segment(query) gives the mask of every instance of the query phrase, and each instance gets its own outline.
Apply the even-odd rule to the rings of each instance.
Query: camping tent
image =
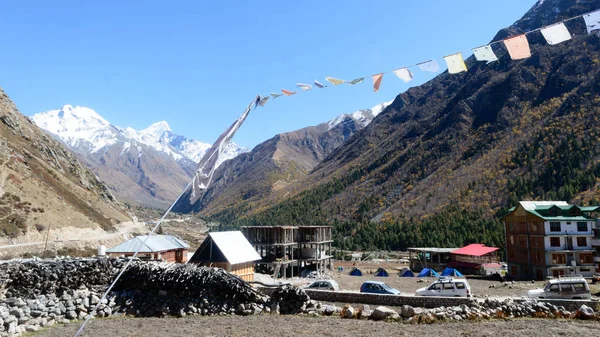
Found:
[[[401,270],[399,276],[402,277],[414,277],[415,275],[410,269],[406,268],[407,269]]]
[[[439,277],[439,274],[435,271],[434,270],[429,268],[425,268],[416,276],[419,277]]]
[[[375,274],[376,277],[388,277],[389,275],[387,271],[383,268],[378,268]]]
[[[441,274],[441,276],[455,276],[459,277],[464,275],[460,273],[460,272],[453,268],[448,267],[446,268],[445,268]]]
[[[361,270],[355,267],[355,268],[352,269],[349,274],[352,276],[361,276],[363,275]]]

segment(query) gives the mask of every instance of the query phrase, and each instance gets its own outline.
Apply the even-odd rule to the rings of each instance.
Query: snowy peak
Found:
[[[150,135],[158,139],[162,138],[167,132],[172,132],[172,131],[169,126],[169,124],[165,121],[161,121],[151,125],[147,128],[143,130],[139,131],[139,133],[142,133]]]
[[[212,145],[174,134],[166,121],[157,122],[144,129],[139,131],[129,127],[124,128],[112,125],[93,110],[85,107],[66,105],[58,110],[52,110],[36,114],[31,117],[34,123],[43,129],[55,135],[73,149],[86,155],[105,150],[110,146],[117,144],[122,147],[121,154],[132,146],[145,145],[165,154],[177,161],[185,158],[197,163]],[[222,161],[230,159],[249,150],[234,143],[230,143],[225,150]]]
[[[32,119],[37,126],[57,136],[67,144],[72,147],[79,148],[85,147],[87,151],[94,152],[114,143],[116,131],[111,124],[93,110],[85,107],[65,105],[60,109],[48,111],[34,115]]]
[[[375,106],[370,109],[362,109],[350,114],[344,114],[337,117],[333,119],[328,122],[329,130],[345,120],[346,118],[350,118],[354,120],[358,123],[363,127],[367,125],[379,114],[389,105],[394,101],[383,102]]]

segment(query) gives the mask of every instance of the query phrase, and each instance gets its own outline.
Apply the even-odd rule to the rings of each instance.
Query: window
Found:
[[[552,254],[552,263],[555,264],[565,264],[566,262],[566,258],[564,254]]]
[[[454,289],[454,285],[451,283],[444,283],[443,286],[444,289],[447,290],[452,290]]]
[[[580,271],[583,272],[587,272],[592,271],[588,268],[580,268]]]
[[[580,254],[580,262],[583,263],[587,264],[592,263],[593,259],[592,254]]]
[[[577,245],[580,246],[587,246],[587,237],[577,237]]]
[[[556,237],[551,237],[550,240],[550,246],[553,247],[560,247],[560,238]]]
[[[560,284],[561,292],[573,292],[573,285],[571,284]]]
[[[586,232],[588,231],[588,227],[587,222],[577,222],[577,231],[580,232]]]
[[[459,282],[455,283],[457,289],[465,289],[465,284],[462,282]]]
[[[561,231],[561,227],[560,222],[550,222],[550,231],[553,232],[559,232]]]
[[[434,283],[436,284],[431,285],[429,289],[432,290],[441,290],[442,288],[442,284],[438,283]]]
[[[557,292],[559,291],[559,287],[558,284],[555,284],[551,285],[548,289],[548,291],[553,292]]]

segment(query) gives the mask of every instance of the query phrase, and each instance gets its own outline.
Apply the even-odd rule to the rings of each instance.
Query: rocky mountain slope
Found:
[[[156,123],[141,131],[137,131],[131,128],[121,128],[110,123],[90,108],[65,105],[63,108],[33,115],[32,119],[39,127],[45,130],[61,141],[78,155],[111,189],[117,198],[134,204],[162,208],[168,207],[192,177],[199,160],[210,147],[210,144],[200,142],[173,133],[166,121]],[[248,150],[231,142],[224,153],[223,158],[218,164]]]
[[[49,137],[18,111],[15,105],[0,88],[0,238],[14,238],[30,232],[41,232],[50,227],[99,228],[111,230],[116,223],[128,220],[123,207],[114,197],[104,183],[95,175],[83,166],[72,154],[56,141]]]
[[[174,207],[174,211],[184,213],[201,211],[205,214],[218,212],[234,208],[249,208],[257,201],[266,200],[294,182],[302,179],[320,162],[356,132],[369,124],[390,102],[384,102],[370,109],[359,110],[351,114],[343,114],[327,122],[286,133],[280,134],[256,146],[252,151],[243,154],[223,164],[215,173],[213,182],[203,197],[193,205],[188,204],[187,195],[181,198],[180,202]]]
[[[477,241],[501,245],[502,235],[498,220],[504,210],[520,199],[566,200],[579,204],[597,203],[600,198],[600,135],[596,127],[600,114],[600,38],[597,34],[587,35],[583,18],[565,22],[574,39],[555,45],[547,45],[539,31],[528,35],[533,55],[525,60],[510,60],[502,44],[493,45],[500,61],[487,64],[470,58],[467,62],[469,72],[453,75],[445,72],[429,82],[402,93],[367,127],[357,132],[326,158],[304,179],[280,191],[278,202],[273,205],[272,199],[263,199],[245,208],[232,208],[207,215],[228,225],[334,224],[338,244],[352,248],[368,246],[384,248],[400,248],[423,245],[456,245]],[[531,28],[536,28],[600,8],[600,1],[545,0],[538,2],[521,20],[496,34],[495,41]]]

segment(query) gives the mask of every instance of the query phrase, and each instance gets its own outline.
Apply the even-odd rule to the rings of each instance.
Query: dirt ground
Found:
[[[340,285],[340,290],[359,291],[361,284],[368,280],[374,280],[384,282],[390,286],[399,290],[404,294],[414,294],[417,289],[427,286],[436,280],[436,278],[399,277],[399,270],[409,265],[389,262],[372,262],[368,261],[358,262],[357,266],[363,272],[363,276],[350,276],[349,273],[353,266],[353,262],[343,261],[333,261],[334,270],[330,275]],[[541,281],[536,281],[535,283],[524,281],[517,281],[516,284],[509,285],[505,285],[498,281],[485,280],[466,277],[476,298],[497,297],[526,297],[528,290],[544,287],[545,282]],[[301,286],[310,284],[315,279],[292,278],[288,282]],[[389,272],[390,277],[375,277],[374,274],[379,267],[385,268]],[[592,285],[590,282],[590,287],[592,294],[596,294],[600,293],[600,285]],[[344,269],[341,272],[336,268],[341,265]],[[424,283],[419,281],[424,279]]]
[[[522,337],[577,336],[592,336],[600,327],[600,323],[587,321],[539,319],[519,319],[510,321],[496,320],[477,322],[459,322],[424,325],[401,323],[391,323],[360,320],[347,320],[336,317],[317,317],[259,315],[261,316],[214,316],[210,317],[200,316],[181,318],[128,318],[91,320],[81,336],[164,337],[209,336],[288,336],[292,337],[339,336],[422,336],[454,337],[459,336],[494,337],[508,333]],[[78,329],[81,322],[57,326],[24,336],[39,336],[52,337],[73,336]]]

